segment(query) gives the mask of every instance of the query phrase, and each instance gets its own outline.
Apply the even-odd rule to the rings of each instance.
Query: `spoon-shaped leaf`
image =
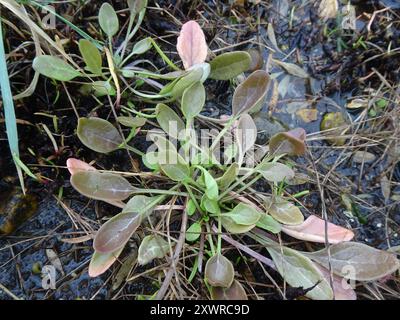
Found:
[[[196,241],[200,236],[201,232],[201,225],[199,222],[194,222],[186,231],[185,239],[190,242]]]
[[[61,81],[69,81],[81,75],[81,73],[75,69],[70,65],[63,60],[59,58],[47,55],[42,55],[35,58],[32,65],[33,69],[43,75],[49,78]]]
[[[271,215],[274,219],[284,224],[289,225],[298,225],[304,222],[304,217],[299,208],[292,203],[281,198],[276,198],[273,203],[267,198],[266,201],[267,213]]]
[[[311,253],[307,253],[308,257],[317,262],[326,268],[329,268],[329,260],[333,272],[338,275],[348,279],[363,281],[373,281],[384,277],[394,272],[399,269],[400,265],[399,261],[394,254],[381,250],[376,249],[365,244],[353,242],[341,242],[341,243],[330,245],[330,258],[326,249]]]
[[[119,146],[124,142],[118,131],[111,123],[105,120],[100,118],[93,117],[91,118],[79,118],[78,123],[77,133],[78,137],[83,144],[87,147],[97,152],[104,153],[111,152],[119,148]]]
[[[210,63],[211,69],[210,78],[217,80],[228,80],[233,78],[250,69],[252,60],[250,54],[244,51],[235,51],[222,54],[213,59]]]
[[[247,79],[236,88],[233,98],[232,105],[232,111],[233,115],[238,115],[242,113],[249,113],[256,112],[260,110],[265,99],[270,81],[268,73],[262,70],[257,70],[250,75]]]
[[[148,264],[156,258],[162,258],[170,251],[170,246],[168,242],[158,235],[147,235],[142,241],[139,247],[138,254],[138,264],[143,265]]]
[[[305,143],[306,133],[304,129],[300,128],[296,128],[287,132],[283,132],[275,134],[270,140],[269,146],[271,154],[278,155],[284,154],[295,155],[304,155],[306,148]]]
[[[104,253],[102,253],[95,251],[91,259],[89,266],[88,273],[90,277],[96,277],[102,274],[110,268],[112,264],[116,261],[118,257],[121,253],[123,249],[122,247],[114,252]]]
[[[169,135],[177,140],[182,134],[185,129],[185,125],[181,118],[174,112],[171,108],[164,104],[158,104],[156,107],[156,117],[157,121],[162,129]]]
[[[256,226],[256,224],[250,225],[246,225],[238,224],[230,217],[226,216],[222,216],[221,219],[222,225],[229,233],[234,234],[239,234],[246,233],[251,230]]]
[[[194,118],[200,113],[203,108],[205,101],[205,90],[203,84],[199,81],[193,84],[184,91],[181,104],[182,112],[188,121],[190,121]]]
[[[100,53],[97,47],[90,41],[86,39],[81,39],[79,42],[79,48],[80,52],[88,70],[93,73],[97,75],[101,75],[102,73],[102,58]]]
[[[105,2],[100,8],[98,18],[101,29],[106,33],[109,38],[113,37],[118,31],[119,27],[119,22],[118,17],[114,9],[110,4]]]
[[[142,54],[149,50],[152,46],[151,38],[149,37],[146,38],[141,40],[136,43],[133,47],[130,54],[132,55],[135,54],[137,55]]]
[[[206,211],[213,214],[219,214],[220,212],[220,208],[217,200],[213,199],[209,199],[206,194],[204,194],[201,200],[201,208]]]
[[[257,223],[261,216],[261,213],[253,207],[249,205],[242,203],[237,204],[233,210],[231,211],[223,214],[224,217],[228,217],[232,219],[236,224],[249,226]]]
[[[265,179],[271,182],[279,183],[280,182],[285,180],[286,181],[290,179],[294,178],[295,174],[293,170],[287,166],[281,163],[276,162],[274,163],[270,162],[266,162],[261,164],[261,165],[257,167],[257,171],[262,174]]]
[[[183,76],[179,79],[177,79],[176,83],[175,83],[170,91],[171,91],[171,95],[175,98],[181,97],[186,88],[190,87],[193,84],[199,81],[202,82],[203,74],[204,72],[202,68],[195,68],[187,71],[189,72]],[[162,91],[167,91],[167,89],[168,85],[167,85],[164,90],[160,91],[160,95]]]
[[[256,224],[257,226],[258,227],[271,232],[272,233],[276,234],[280,232],[282,229],[282,227],[280,223],[275,220],[272,216],[265,214],[263,214]]]
[[[333,299],[333,292],[329,284],[317,267],[309,258],[297,251],[286,247],[276,248],[266,247],[271,256],[279,272],[286,282],[293,287],[300,287],[307,289],[315,286],[312,290],[307,293],[306,296],[315,300],[329,300]]]
[[[310,215],[302,224],[294,226],[286,226],[282,228],[282,231],[291,236],[297,239],[314,242],[325,243],[325,227],[326,221],[314,215]],[[354,237],[354,233],[352,231],[329,222],[327,224],[327,238],[329,243],[333,244],[345,241],[350,241]]]
[[[113,217],[100,227],[96,235],[93,245],[96,251],[103,253],[112,252],[124,246],[125,244],[140,225],[143,218],[150,214],[156,204],[160,201],[160,197],[149,197],[141,195],[136,195],[126,205],[122,212]]]
[[[208,260],[205,267],[205,278],[208,284],[215,287],[219,287],[228,288],[231,286],[234,279],[234,269],[232,263],[225,257],[221,254],[217,253]]]
[[[118,122],[123,125],[127,127],[134,128],[142,127],[146,122],[146,118],[135,116],[137,117],[125,116],[119,116],[117,119]]]
[[[95,250],[101,253],[107,253],[112,252],[124,246],[129,239],[136,230],[140,225],[142,220],[142,216],[136,212],[129,212],[125,213],[121,212],[106,222],[98,231],[94,240],[93,246]]]
[[[179,154],[172,151],[171,149],[167,151],[162,151],[158,153],[158,157],[159,163],[158,163],[163,172],[171,179],[178,182],[186,182],[191,179],[189,166]]]
[[[73,175],[78,172],[83,171],[96,171],[96,169],[92,166],[85,162],[78,159],[73,158],[69,158],[66,163],[67,165],[68,171],[69,171],[71,175]]]
[[[191,20],[187,22],[183,25],[181,29],[180,34],[177,40],[177,49],[178,53],[182,60],[185,70],[192,66],[204,62],[207,56],[208,48],[203,31],[199,25],[196,21]]]
[[[207,170],[200,166],[196,166],[202,171],[202,175],[204,183],[206,188],[205,193],[209,199],[214,200],[218,199],[219,191],[218,184],[214,178]]]
[[[213,287],[211,289],[211,296],[212,300],[248,300],[247,295],[242,285],[236,280],[234,280],[232,284],[229,288]]]
[[[81,171],[74,173],[71,177],[71,184],[77,191],[86,196],[93,199],[109,201],[107,200],[124,200],[130,196],[134,189],[132,185],[123,177],[112,173],[101,173],[97,171]]]
[[[108,81],[95,81],[89,84],[85,84],[84,87],[89,86],[88,92],[94,91],[93,92],[96,97],[99,97],[107,95],[114,96],[116,93],[116,91],[112,84]],[[86,87],[81,90],[85,91]]]
[[[129,0],[127,1],[129,9],[135,14],[136,14],[142,11],[147,5],[148,0]]]

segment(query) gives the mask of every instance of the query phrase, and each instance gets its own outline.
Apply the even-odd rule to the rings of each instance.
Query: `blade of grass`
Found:
[[[6,129],[7,137],[10,149],[17,171],[21,187],[24,193],[24,182],[21,168],[19,166],[15,160],[16,157],[19,158],[19,153],[18,136],[16,119],[13,100],[12,94],[10,86],[3,40],[2,23],[0,20],[0,85],[5,117]]]

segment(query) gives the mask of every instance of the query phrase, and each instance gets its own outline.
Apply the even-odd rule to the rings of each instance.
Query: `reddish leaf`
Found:
[[[270,152],[276,155],[284,154],[295,155],[304,155],[306,147],[305,144],[306,133],[304,129],[300,128],[296,128],[287,132],[282,132],[274,135],[270,140],[269,146],[270,148]]]
[[[78,159],[73,158],[69,158],[66,163],[67,165],[67,167],[71,175],[72,175],[80,171],[95,171],[96,169],[92,166],[85,162]]]
[[[78,159],[72,158],[68,158],[66,164],[71,176],[79,172],[86,171],[97,171],[97,169],[85,162]],[[106,202],[117,207],[122,208],[125,206],[125,205],[126,204],[121,201],[115,200],[103,200]]]
[[[355,292],[350,286],[347,282],[347,280],[341,277],[334,274],[333,274],[332,278],[333,282],[332,281],[334,296],[335,300],[357,300],[357,297]],[[316,266],[324,277],[329,284],[330,282],[330,272],[319,264],[315,263]]]
[[[89,266],[88,272],[90,277],[96,277],[100,275],[109,269],[112,264],[116,261],[118,257],[121,253],[123,249],[124,248],[122,248],[113,252],[107,253],[100,253],[96,251],[94,253],[91,259]]]
[[[282,231],[291,236],[297,239],[321,243],[325,243],[325,221],[317,217],[318,216],[310,215],[302,224],[294,226],[286,226],[282,227]],[[332,223],[328,222],[327,226],[328,232],[328,239],[329,243],[334,244],[339,243],[345,241],[350,241],[354,237],[354,233],[350,230],[336,225]]]
[[[180,35],[177,41],[177,49],[178,53],[182,60],[185,69],[187,69],[194,65],[204,62],[207,56],[208,48],[203,31],[197,22],[191,20],[184,24],[181,29]]]

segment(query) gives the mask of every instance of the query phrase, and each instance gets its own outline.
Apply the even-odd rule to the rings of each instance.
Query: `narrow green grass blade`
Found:
[[[3,40],[2,26],[2,22],[0,20],[0,81],[1,95],[4,109],[6,128],[7,137],[11,153],[13,155],[13,159],[15,159],[15,156],[19,158],[19,153],[18,136],[16,118],[14,109],[14,105],[9,80],[4,47]],[[23,179],[22,170],[14,160],[16,166],[22,190],[24,191],[24,183]]]

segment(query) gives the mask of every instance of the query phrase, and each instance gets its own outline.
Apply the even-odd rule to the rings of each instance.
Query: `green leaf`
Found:
[[[104,253],[102,253],[95,251],[90,261],[89,266],[88,273],[90,277],[96,277],[102,274],[110,268],[111,266],[117,259],[123,250],[123,248],[120,248],[114,252]]]
[[[151,197],[142,195],[136,195],[129,200],[125,206],[122,211],[122,213],[129,213],[136,212],[144,217],[150,214],[153,210],[156,205],[161,201],[162,197],[163,196],[155,196]]]
[[[295,250],[286,247],[276,248],[266,247],[271,256],[278,270],[278,271],[288,284],[295,288],[301,287],[307,289],[315,286],[311,291],[307,292],[306,296],[315,300],[333,300],[333,292],[329,284],[317,267],[311,260],[299,252]]]
[[[229,167],[224,173],[221,177],[217,178],[216,180],[221,190],[224,190],[230,186],[236,179],[238,175],[239,171],[239,165],[236,163],[232,163]]]
[[[201,68],[195,68],[179,79],[173,87],[171,93],[174,98],[176,98],[181,97],[185,89],[189,87],[196,82],[201,81],[202,79],[203,73],[203,69]]]
[[[234,93],[232,103],[232,115],[238,115],[244,113],[251,113],[258,112],[262,108],[269,86],[270,82],[270,78],[267,72],[262,70],[257,70],[250,75],[246,80],[237,87]]]
[[[334,273],[345,278],[360,281],[373,281],[389,275],[399,269],[400,264],[395,254],[381,250],[376,249],[365,244],[353,242],[341,242],[341,243],[330,245],[330,252],[329,254],[326,248],[316,252],[308,253],[303,253],[329,270],[329,266]]]
[[[146,118],[141,117],[119,116],[117,119],[118,122],[123,125],[127,127],[133,128],[142,127],[146,122]]]
[[[115,88],[111,85],[109,81],[94,81],[91,85],[94,91],[95,96],[99,97],[107,95],[114,96],[115,96],[116,92]]]
[[[93,73],[97,75],[102,75],[102,58],[100,52],[97,48],[95,44],[94,44],[90,41],[86,39],[81,39],[79,42],[79,49],[88,70]]]
[[[142,54],[149,50],[152,46],[151,38],[147,37],[147,38],[141,40],[136,43],[132,49],[130,55],[137,55]]]
[[[251,206],[243,203],[238,203],[232,211],[223,214],[224,217],[228,217],[232,219],[236,224],[248,226],[253,225],[255,225],[260,218],[261,217],[261,213],[257,210]]]
[[[250,225],[246,225],[238,224],[230,217],[226,216],[222,216],[221,219],[222,225],[226,230],[232,234],[239,234],[246,233],[251,230],[256,226],[256,224]]]
[[[191,216],[195,213],[197,208],[196,207],[195,202],[191,199],[189,199],[187,203],[187,212],[189,216]]]
[[[234,269],[232,263],[225,257],[221,254],[217,253],[208,260],[206,264],[204,273],[205,275],[205,279],[210,286],[228,288],[232,285],[234,278]]]
[[[184,91],[181,104],[182,112],[188,121],[190,121],[196,117],[200,113],[203,108],[205,101],[205,91],[204,87],[202,83],[198,81],[193,84]]]
[[[201,202],[201,208],[209,213],[216,214],[220,213],[220,208],[217,200],[215,199],[209,199],[205,193],[202,197]]]
[[[146,152],[142,157],[143,164],[148,168],[155,171],[159,171],[160,169],[159,164],[158,166],[158,161],[159,155],[158,157],[158,152]]]
[[[160,126],[167,134],[176,139],[183,137],[182,133],[185,129],[185,125],[181,118],[168,106],[160,103],[156,107],[156,119]]]
[[[186,182],[191,180],[190,169],[188,165],[184,160],[178,153],[172,152],[172,150],[167,151],[162,151],[158,153],[159,158],[158,163],[162,171],[171,179],[178,182]]]
[[[3,104],[5,121],[7,138],[8,144],[16,167],[21,189],[24,190],[24,181],[22,172],[20,167],[16,161],[16,159],[19,159],[19,147],[17,126],[17,122],[15,112],[14,102],[11,90],[10,83],[9,75],[8,71],[7,66],[6,56],[4,48],[2,26],[3,21],[0,21],[0,83],[1,99]],[[4,151],[3,154],[4,157]]]
[[[143,265],[148,264],[156,258],[162,258],[169,252],[170,248],[169,243],[160,236],[158,235],[147,235],[142,241],[139,247],[138,254],[138,264]]]
[[[111,173],[103,173],[96,171],[80,171],[75,173],[71,177],[71,184],[80,193],[90,198],[100,200],[124,200],[130,196],[134,189],[130,183],[126,179],[119,175]]]
[[[203,175],[203,180],[205,184],[206,189],[205,193],[209,199],[214,200],[218,199],[219,194],[218,185],[216,181],[213,177],[207,170],[200,166],[196,167],[201,170]]]
[[[112,152],[118,149],[123,142],[123,140],[118,131],[111,123],[106,120],[99,118],[93,117],[91,118],[79,118],[78,123],[77,133],[78,137],[83,144],[87,147],[97,152],[104,153]]]
[[[201,224],[198,222],[194,222],[186,231],[186,240],[190,242],[196,241],[200,236],[201,232]]]
[[[83,95],[88,95],[92,93],[97,97],[105,96],[106,95],[115,96],[116,92],[115,88],[111,85],[109,81],[95,81],[91,83],[86,83],[81,86],[80,91]]]
[[[81,76],[81,73],[75,69],[63,60],[59,58],[47,55],[42,55],[34,58],[32,66],[35,71],[49,78],[61,81],[70,81],[76,77]]]
[[[138,13],[142,11],[147,5],[147,0],[129,0],[127,1],[129,9],[133,11],[133,13],[137,14]]]
[[[109,38],[113,37],[118,31],[119,27],[119,21],[116,13],[113,7],[108,3],[103,3],[103,4],[100,9],[99,12],[98,18],[101,29],[106,33]]]
[[[251,57],[248,52],[242,51],[235,51],[222,54],[213,59],[210,63],[211,68],[211,72],[209,77],[216,80],[228,80],[233,78],[248,70],[251,65]]]
[[[271,200],[267,198],[266,201],[267,213],[271,215],[274,219],[284,224],[291,225],[296,225],[300,224],[304,221],[304,217],[299,208],[292,203],[281,198],[277,197],[273,203],[271,203]]]
[[[212,300],[225,300],[229,301],[236,300],[248,300],[247,295],[242,285],[236,280],[235,279],[229,288],[215,287],[211,287],[211,288],[210,292]]]
[[[275,234],[281,232],[282,227],[280,223],[275,220],[274,218],[269,215],[265,214],[263,214],[256,224],[256,226],[263,229]]]
[[[282,181],[286,181],[290,179],[294,178],[295,174],[293,170],[287,166],[281,163],[276,162],[274,163],[270,162],[266,162],[261,164],[261,165],[257,167],[257,171],[262,174],[265,179],[271,182],[277,183]]]

